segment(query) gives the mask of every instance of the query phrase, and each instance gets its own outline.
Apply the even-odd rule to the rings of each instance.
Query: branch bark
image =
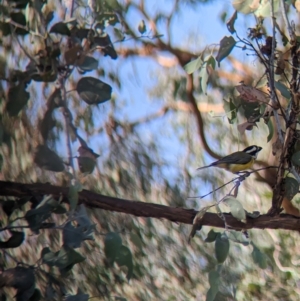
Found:
[[[88,190],[84,190],[79,193],[79,202],[84,204],[88,207],[111,211],[124,213],[142,217],[163,218],[173,222],[179,223],[192,224],[197,211],[191,209],[177,208],[158,204],[127,200],[103,195]],[[243,223],[237,220],[229,213],[222,213],[225,218],[227,227],[234,230],[239,230],[256,228],[261,229],[277,229],[294,230],[299,231],[300,227],[300,218],[286,214],[282,214],[275,217],[268,215],[262,215],[254,219],[247,216],[247,222]],[[0,196],[7,196],[19,197],[30,196],[37,196],[50,194],[56,197],[63,196],[63,201],[68,202],[68,194],[69,188],[40,183],[28,184],[0,181]],[[223,219],[218,214],[207,212],[201,220],[201,225],[223,228],[225,227]]]

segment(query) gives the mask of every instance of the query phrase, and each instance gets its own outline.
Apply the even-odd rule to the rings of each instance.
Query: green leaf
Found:
[[[230,98],[228,103],[224,98],[224,108],[226,112],[227,117],[230,124],[234,124],[237,118],[237,108],[234,103],[232,98]]]
[[[269,130],[269,134],[267,138],[267,142],[268,142],[273,138],[274,132],[274,127],[271,119],[270,118],[267,124]]]
[[[218,289],[220,282],[220,275],[218,271],[214,270],[213,270],[209,272],[209,284],[211,288],[216,288]]]
[[[271,2],[267,0],[263,1],[260,1],[260,4],[258,8],[255,12],[254,14],[258,17],[265,18],[271,16],[272,12],[271,7]],[[272,0],[274,4],[274,13],[276,13],[278,11],[279,7],[279,0]]]
[[[211,229],[208,234],[205,240],[205,242],[214,242],[219,234],[219,232],[215,232],[215,231]]]
[[[83,62],[77,66],[84,72],[88,72],[89,71],[96,70],[98,67],[98,60],[97,60],[94,58],[89,56],[85,56]]]
[[[113,59],[117,59],[118,56],[110,39],[110,37],[107,33],[104,37],[103,34],[101,37],[99,36],[94,37],[92,46],[94,47],[96,46],[100,46],[102,53],[103,51],[104,56],[109,56]]]
[[[220,276],[219,271],[213,270],[209,272],[209,282],[210,288],[207,293],[206,298],[206,300],[214,301],[216,296],[218,292],[220,281]]]
[[[118,233],[113,232],[109,232],[105,237],[105,242],[104,240],[105,246],[104,250],[107,259],[110,264],[113,264],[119,251],[122,245],[122,240]]]
[[[206,94],[207,86],[208,79],[209,75],[207,71],[207,68],[205,67],[204,66],[201,70],[199,75],[201,79],[201,89],[204,94]]]
[[[237,19],[238,15],[236,10],[228,22],[226,23],[227,27],[227,28],[231,34],[235,33],[236,31],[234,27],[234,24]]]
[[[87,173],[88,174],[92,173],[96,165],[96,160],[92,158],[88,157],[81,156],[77,158],[78,163],[80,171],[83,173]]]
[[[19,113],[24,107],[27,103],[29,99],[30,95],[26,90],[24,82],[20,82],[19,84],[15,86],[10,88],[8,92],[8,100],[6,106],[6,110],[10,116],[15,116],[19,114]]]
[[[107,101],[111,98],[112,88],[107,84],[98,79],[91,77],[82,77],[77,84],[77,89],[76,87],[77,92],[79,95],[86,103],[91,104],[99,104]]]
[[[132,276],[133,271],[133,267],[132,254],[129,248],[125,246],[121,246],[119,249],[115,259],[117,263],[120,267],[122,266],[126,266],[127,268],[127,273],[126,277],[129,281]]]
[[[34,209],[32,209],[26,212],[25,217],[26,221],[28,222],[29,226],[32,230],[38,230],[40,227],[43,221],[49,218],[53,209],[53,205],[52,207],[51,205],[46,203],[46,204]]]
[[[218,262],[219,263],[223,263],[226,259],[228,255],[229,251],[230,245],[228,238],[225,233],[218,235],[215,241],[215,255]]]
[[[70,222],[69,222],[64,226],[63,231],[63,242],[65,246],[68,246],[72,248],[79,248],[84,240],[93,240],[93,236],[92,235],[95,228],[95,225],[91,224],[88,226],[81,224],[78,223],[76,227]]]
[[[73,249],[69,247],[65,246],[64,245],[60,251],[56,253],[57,258],[56,263],[55,265],[62,271],[64,271],[64,269],[74,265],[74,264],[79,263],[85,260],[85,257],[84,257]]]
[[[218,53],[216,57],[216,61],[218,62],[218,66],[220,67],[220,62],[229,55],[235,46],[236,44],[236,42],[232,36],[227,37],[226,35],[220,42],[220,47]]]
[[[200,56],[198,58],[188,63],[184,66],[184,70],[189,74],[191,74],[200,68],[203,64],[203,62]]]
[[[54,253],[48,248],[50,247],[46,247],[42,250],[41,255],[41,257],[43,261],[43,263],[47,264],[48,266],[52,267],[56,265],[56,262],[57,258],[56,253]]]
[[[20,246],[23,243],[25,236],[24,232],[10,231],[11,235],[11,236],[6,242],[0,241],[0,249],[3,248],[16,248]]]
[[[229,240],[239,243],[240,243],[245,246],[249,245],[249,239],[240,231],[230,230],[227,234]]]
[[[246,215],[254,219],[259,217],[260,216],[260,212],[258,211],[254,211],[251,213],[246,211]]]
[[[145,33],[147,29],[146,28],[145,21],[143,20],[141,20],[138,26],[138,31],[142,34],[144,34]]]
[[[207,292],[206,297],[206,301],[214,301],[216,296],[218,292],[219,291],[214,288],[209,288],[209,290]]]
[[[78,228],[75,228],[70,221],[64,226],[63,231],[63,244],[72,248],[78,248],[80,247],[83,240],[83,237],[81,231],[78,231]]]
[[[252,243],[253,248],[252,255],[253,261],[262,269],[266,269],[267,267],[267,256],[263,253]]]
[[[226,199],[225,197],[224,203],[228,205],[230,207],[230,211],[233,217],[234,217],[240,221],[245,222],[246,222],[246,213],[241,203],[236,199],[232,197],[227,197]]]
[[[243,13],[244,14],[249,14],[254,12],[254,11],[259,7],[252,4],[255,4],[259,1],[251,0],[233,0],[232,3],[233,7],[239,12]]]
[[[210,56],[207,61],[207,67],[210,66],[212,66],[213,70],[215,70],[216,62],[215,58],[212,56]]]
[[[11,200],[7,200],[2,203],[2,208],[6,215],[9,217],[13,212],[16,208],[16,202]]]
[[[284,193],[285,197],[289,200],[292,200],[295,195],[299,192],[299,184],[297,180],[291,177],[286,177],[284,180],[284,186],[285,190]]]
[[[298,152],[295,152],[292,156],[291,160],[294,165],[299,166],[300,166],[300,151],[296,151]]]
[[[51,33],[59,34],[64,35],[70,36],[71,34],[71,33],[67,25],[63,22],[59,22],[55,24],[51,27],[50,32]]]
[[[74,210],[77,207],[79,195],[78,194],[78,187],[72,180],[72,182],[69,188],[68,197],[70,205],[70,210]]]
[[[133,244],[140,250],[142,250],[143,246],[143,243],[139,235],[138,235],[134,233],[130,233],[130,239]]]
[[[56,172],[60,172],[64,171],[65,168],[63,162],[59,156],[53,151],[49,149],[46,145],[39,145],[36,150],[34,158],[34,162],[40,167],[46,170],[48,170]]]
[[[287,87],[283,83],[279,81],[275,81],[275,88],[279,90],[282,96],[289,100],[290,98],[291,100],[291,96],[290,92]]]

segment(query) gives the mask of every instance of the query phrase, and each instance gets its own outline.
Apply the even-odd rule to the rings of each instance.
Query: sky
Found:
[[[214,1],[210,4],[198,5],[196,9],[190,7],[182,2],[180,12],[174,17],[172,25],[171,37],[172,45],[179,48],[188,49],[192,52],[199,53],[206,45],[218,43],[225,35],[229,36],[230,34],[221,20],[221,14],[223,10],[228,12],[227,20],[234,11],[231,5],[230,1],[222,1]],[[119,101],[127,100],[131,104],[123,107],[121,119],[125,116],[130,120],[135,120],[152,113],[156,112],[162,105],[164,99],[151,99],[145,91],[151,89],[156,83],[157,79],[155,75],[159,67],[153,60],[146,58],[134,58],[124,60],[120,57],[117,61],[103,62],[109,64],[108,68],[116,68],[121,79],[127,85],[118,93]],[[168,178],[174,177],[178,174],[177,163],[182,154],[185,150],[185,146],[180,145],[179,141],[172,138],[172,136],[168,136],[168,140],[162,137],[161,144],[163,151],[163,156],[171,163],[165,172]],[[158,12],[170,12],[172,1],[146,1],[145,9],[154,15]],[[145,139],[151,139],[152,133],[156,133],[163,128],[167,131],[165,120],[158,120],[139,128],[143,132]],[[128,19],[132,21],[132,27],[136,29],[142,17],[133,10],[129,12]],[[167,35],[165,24],[162,22],[158,28],[160,34]],[[237,28],[244,28],[244,17],[237,20]],[[133,43],[124,41],[120,47],[130,47]],[[242,60],[247,58],[242,52]],[[226,60],[224,60],[222,68],[226,64]],[[148,30],[150,25],[146,23]],[[198,167],[195,161],[195,169]]]

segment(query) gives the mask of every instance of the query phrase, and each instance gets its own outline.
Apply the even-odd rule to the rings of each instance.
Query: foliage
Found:
[[[251,230],[251,221],[267,210],[274,216],[279,215],[282,204],[287,212],[299,190],[299,149],[298,144],[299,95],[298,56],[299,40],[296,29],[284,20],[300,9],[296,1],[232,1],[232,17],[224,17],[222,26],[228,30],[216,45],[197,45],[196,51],[188,47],[189,35],[184,36],[179,46],[173,42],[172,26],[179,27],[174,20],[188,7],[196,11],[214,1],[174,1],[171,13],[149,8],[149,0],[145,5],[130,1],[63,1],[18,0],[0,2],[0,179],[15,185],[23,197],[1,195],[0,248],[0,273],[1,300],[63,300],[195,300],[250,300],[274,299],[297,300],[299,296],[293,285],[300,279],[294,263],[297,259],[297,234],[271,230],[259,231]],[[163,204],[173,207],[186,207],[200,210],[195,217],[190,239],[197,233],[193,240],[187,243],[190,227],[152,218],[136,217],[120,213],[88,208],[79,202],[79,195],[85,188],[105,195]],[[219,170],[207,171],[194,175],[195,161],[207,161],[207,154],[217,159],[221,156],[212,149],[217,149],[224,155],[254,143],[263,146],[265,154],[258,162],[259,170],[237,175],[228,180],[228,175]],[[68,187],[67,197],[60,197],[24,190],[22,183],[43,183]],[[201,229],[206,212],[214,210],[225,226],[223,230]],[[238,18],[248,20],[246,15],[255,16],[255,23],[246,30],[238,24]],[[140,81],[144,84],[150,79],[153,84],[147,91],[152,104],[146,106],[146,88],[140,93]],[[133,81],[125,71],[127,62],[139,67]],[[240,63],[238,52],[251,56],[258,68],[251,68],[248,61]],[[229,211],[242,227],[233,229],[226,219],[225,211]],[[132,95],[144,109],[146,117],[128,100]],[[153,71],[152,64],[144,68],[143,55],[158,63]],[[214,195],[203,204],[197,200]],[[266,155],[269,147],[273,155]],[[233,182],[233,187],[224,191]]]

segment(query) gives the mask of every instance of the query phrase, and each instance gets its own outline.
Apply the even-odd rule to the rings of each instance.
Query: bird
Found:
[[[233,173],[238,173],[246,170],[251,168],[253,166],[254,162],[257,157],[258,153],[262,150],[262,147],[254,145],[252,145],[242,150],[244,151],[238,151],[228,155],[214,162],[209,165],[198,168],[197,170],[199,170],[211,167],[217,167],[225,169]]]

